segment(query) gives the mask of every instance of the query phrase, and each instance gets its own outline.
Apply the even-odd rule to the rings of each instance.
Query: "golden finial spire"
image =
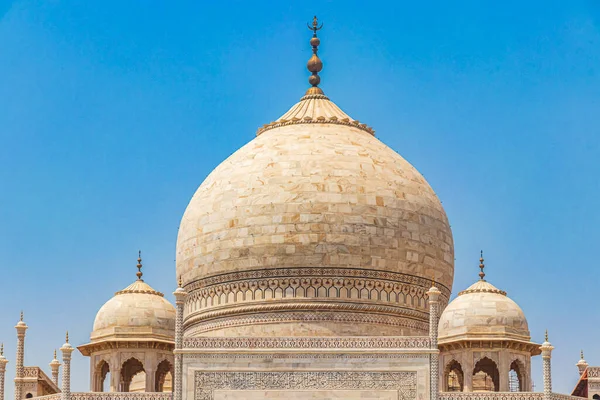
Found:
[[[143,274],[141,271],[142,266],[141,251],[141,249],[138,253],[137,265],[138,271],[136,274],[138,280],[142,280],[141,278]]]
[[[54,358],[55,360],[57,356],[57,352],[55,348],[54,350]]]
[[[67,330],[66,333],[66,343],[69,343],[69,334]]]
[[[180,274],[178,281],[178,286],[181,287],[182,287],[182,278]]]
[[[313,31],[313,36],[310,41],[312,47],[313,55],[309,60],[307,64],[307,68],[312,74],[309,78],[309,83],[313,86],[307,90],[306,95],[323,94],[323,92],[318,86],[320,82],[320,78],[318,74],[323,68],[323,63],[319,58],[317,54],[320,41],[316,34],[318,30],[322,29],[323,24],[319,25],[318,20],[316,16],[314,16],[312,24],[307,24],[308,28]]]
[[[4,347],[2,342],[0,345],[0,356],[3,356]]]
[[[582,349],[580,355],[581,353],[581,358],[583,361],[584,357],[584,353]]]
[[[484,270],[485,266],[484,263],[483,252],[481,249],[480,256],[480,260],[479,258],[480,263],[479,267],[481,271],[480,270],[479,276],[481,280],[484,280],[485,275]]]
[[[23,322],[24,316],[24,314],[22,310],[20,313],[20,321]]]
[[[548,331],[546,328],[545,335],[545,341],[548,342]]]

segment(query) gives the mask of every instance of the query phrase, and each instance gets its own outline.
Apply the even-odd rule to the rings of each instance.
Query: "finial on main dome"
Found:
[[[479,258],[480,263],[479,267],[481,271],[480,271],[479,275],[481,280],[484,280],[485,275],[484,270],[485,266],[484,263],[483,252],[481,249],[480,256],[480,260]]]
[[[313,95],[318,94],[322,95],[323,92],[318,86],[320,82],[320,78],[318,74],[323,68],[323,63],[319,58],[317,54],[320,41],[317,35],[317,31],[323,28],[323,23],[319,26],[318,20],[316,16],[314,16],[312,26],[307,23],[308,28],[313,31],[313,36],[310,41],[312,47],[313,55],[309,60],[307,64],[307,68],[312,74],[309,78],[309,83],[313,86],[307,90],[306,95]]]
[[[142,264],[141,254],[141,250],[139,250],[138,253],[137,265],[138,271],[136,274],[138,280],[142,280],[143,273],[141,272]]]

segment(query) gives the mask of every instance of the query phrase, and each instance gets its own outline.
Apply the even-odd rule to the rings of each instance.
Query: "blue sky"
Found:
[[[68,328],[75,346],[87,342],[96,311],[112,294],[135,280],[137,250],[143,250],[145,280],[172,299],[176,234],[181,216],[195,189],[216,165],[254,136],[256,128],[277,118],[299,99],[307,87],[310,32],[305,25],[316,13],[326,25],[321,32],[322,88],[344,111],[375,128],[377,136],[420,170],[442,200],[453,228],[456,256],[455,294],[477,279],[479,249],[485,250],[488,280],[508,293],[526,312],[534,341],[541,341],[546,327],[554,346],[554,391],[569,392],[578,378],[575,365],[582,347],[590,364],[600,365],[598,300],[600,224],[600,1],[551,1],[375,2],[366,9],[364,1],[199,2],[88,1],[0,1],[0,337],[10,361],[7,383],[14,377],[15,325],[23,308],[29,328],[25,364],[46,367]],[[73,391],[88,390],[88,359],[74,353]],[[542,388],[540,359],[532,364],[537,390]],[[8,383],[7,398],[13,395]]]

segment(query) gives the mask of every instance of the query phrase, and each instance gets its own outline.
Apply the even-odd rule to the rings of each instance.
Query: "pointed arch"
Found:
[[[145,370],[142,362],[136,358],[132,357],[123,363],[121,367],[121,392],[129,392],[132,381],[135,376],[139,374],[144,373],[145,375]]]
[[[156,369],[155,382],[155,392],[159,392],[172,391],[172,382],[169,386],[169,384],[172,380],[172,376],[171,371],[173,368],[173,366],[168,360],[164,359],[158,365]]]
[[[473,370],[473,374],[472,391],[499,392],[499,371],[495,362],[487,357],[482,357],[476,364]]]
[[[525,391],[525,370],[526,372],[525,366],[521,360],[516,359],[511,362],[509,369],[509,391],[514,392],[520,392]]]
[[[450,392],[462,392],[464,389],[464,375],[462,367],[460,363],[453,358],[446,366],[444,370],[444,377],[443,375],[444,383],[444,390]]]
[[[93,391],[98,392],[109,392],[110,390],[110,366],[107,360],[101,359],[96,365],[94,372],[94,380]],[[107,384],[107,377],[109,378],[109,379]]]

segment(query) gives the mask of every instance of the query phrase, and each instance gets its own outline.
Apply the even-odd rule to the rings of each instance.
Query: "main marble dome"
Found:
[[[434,278],[442,292],[443,306],[447,303],[453,283],[454,265],[452,233],[444,210],[435,193],[420,173],[407,161],[376,138],[372,129],[348,116],[324,95],[314,77],[321,66],[312,59],[311,87],[303,98],[278,120],[259,129],[257,137],[222,162],[200,185],[186,209],[180,225],[177,243],[177,272],[188,294],[184,315],[185,336],[353,336],[426,335],[428,331],[428,311],[425,292]]]

